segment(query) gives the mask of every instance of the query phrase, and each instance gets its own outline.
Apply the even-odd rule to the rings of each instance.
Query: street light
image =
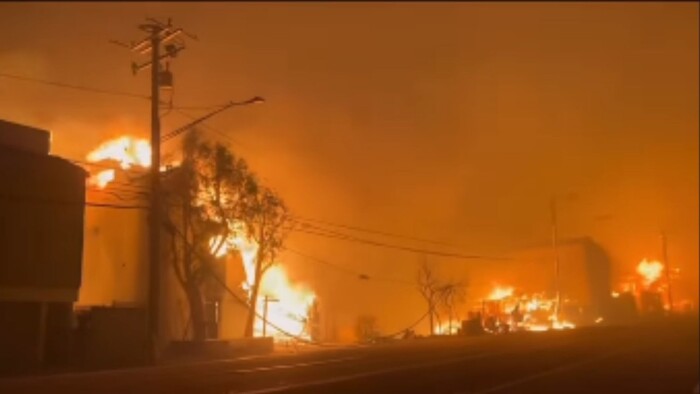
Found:
[[[204,121],[221,112],[234,106],[239,106],[255,104],[261,104],[265,102],[265,99],[259,96],[255,96],[247,100],[238,102],[232,101],[226,104],[206,115],[194,120],[191,122],[174,130],[162,137],[162,141],[166,141],[190,129],[196,125]]]

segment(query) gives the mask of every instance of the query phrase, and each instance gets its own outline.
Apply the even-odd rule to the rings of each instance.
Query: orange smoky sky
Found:
[[[136,27],[147,16],[167,18],[199,36],[169,64],[174,76],[173,102],[177,106],[208,106],[259,95],[268,99],[264,105],[235,108],[209,120],[207,136],[224,141],[247,160],[264,181],[279,192],[296,215],[456,243],[464,253],[500,255],[523,246],[549,242],[549,195],[576,192],[577,199],[559,203],[561,237],[588,235],[601,242],[612,258],[614,275],[631,274],[641,258],[659,256],[658,230],[669,234],[669,260],[683,271],[682,293],[698,298],[698,3],[691,3],[384,3],[3,3],[0,9],[0,72],[148,95],[148,75],[131,75],[130,62],[144,60],[108,40],[131,41],[144,36]],[[0,118],[52,130],[52,154],[80,159],[103,140],[121,134],[149,136],[149,101],[80,91],[0,78]],[[293,280],[306,283],[341,316],[375,313],[382,328],[391,330],[407,324],[426,310],[418,294],[409,286],[360,280],[337,270],[287,254],[282,256]],[[290,247],[366,274],[412,281],[421,255],[295,233],[288,238]],[[484,262],[427,257],[455,278],[465,279]],[[171,112],[163,120],[164,132],[190,121],[179,112]],[[443,250],[448,247],[382,238],[390,242]],[[177,152],[177,140],[164,144],[165,153]]]

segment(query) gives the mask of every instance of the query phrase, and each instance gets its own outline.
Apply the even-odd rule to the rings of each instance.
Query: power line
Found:
[[[132,193],[132,196],[129,197],[121,195],[116,191],[107,190],[99,189],[92,189],[89,191],[106,194],[114,197],[121,201],[128,201],[141,200],[145,197],[138,192],[122,191],[120,192],[127,193]]]
[[[77,85],[61,82],[42,79],[25,76],[16,75],[5,73],[0,73],[0,77],[35,83],[64,88],[108,95],[128,97],[141,99],[150,100],[150,96],[135,93],[120,91],[84,86]]]
[[[86,202],[85,205],[86,207],[99,208],[125,209],[127,209],[148,210],[150,208],[146,206],[142,206],[128,205],[130,206],[123,205],[119,205],[103,203]]]
[[[249,147],[246,147],[243,143],[222,131],[220,129],[216,128],[205,122],[202,122],[200,125],[203,131],[208,132],[215,134],[219,137],[232,144],[244,149],[249,150]],[[197,118],[179,109],[175,109],[175,113],[176,112],[192,120],[196,120]]]
[[[12,74],[0,72],[0,77],[4,78],[17,80],[26,82],[30,82],[44,85],[93,93],[142,99],[145,100],[150,100],[150,96],[131,92],[114,90],[103,88],[93,87],[43,79],[32,77]],[[178,109],[201,110],[208,110],[220,107],[222,105],[212,105],[210,106],[170,106],[170,109],[174,110]],[[170,103],[162,102],[160,104],[168,105]]]
[[[407,327],[401,330],[400,330],[388,335],[381,336],[378,338],[386,338],[386,339],[394,337],[400,334],[408,331],[414,328],[419,324],[427,317],[430,315],[431,311],[429,308],[428,311],[423,315],[416,321]],[[429,334],[433,336],[433,333]]]
[[[371,245],[373,246],[399,250],[421,254],[460,259],[473,260],[477,259],[486,260],[509,260],[508,258],[476,255],[470,255],[423,249],[400,245],[391,244],[340,234],[342,233],[331,233],[290,228],[289,230],[295,232],[318,236]]]
[[[349,230],[379,235],[396,238],[404,239],[439,245],[452,247],[456,248],[460,248],[460,246],[440,241],[399,234],[378,230],[371,229],[336,223],[318,219],[306,218],[299,216],[295,217],[298,222],[307,222],[316,223],[328,226],[336,227]]]
[[[145,173],[149,170],[146,168],[140,168],[136,166],[129,167],[128,169],[124,169],[120,167],[115,165],[105,164],[101,162],[88,162],[75,159],[66,159],[75,164],[82,166],[89,166],[107,169],[119,170],[128,171],[133,171],[138,172]],[[102,160],[105,161],[107,160]]]
[[[11,201],[16,201],[34,203],[43,204],[66,205],[81,205],[86,207],[99,208],[129,209],[148,209],[148,207],[136,205],[124,205],[92,202],[88,201],[77,201],[49,199],[30,196],[16,196],[3,194],[0,195],[0,199]]]
[[[264,316],[257,312],[257,308],[253,308],[255,316],[260,319],[268,325],[284,335],[302,342],[319,346],[324,346],[323,344],[288,332],[270,321]],[[237,294],[215,273],[208,266],[204,265],[204,266],[207,271],[224,289],[228,293],[239,303],[249,309],[253,307],[250,304],[244,300]]]
[[[283,249],[304,258],[309,261],[315,262],[335,269],[341,272],[355,276],[359,279],[364,280],[368,280],[389,282],[404,285],[408,285],[413,286],[413,283],[408,282],[395,279],[377,277],[368,275],[362,272],[349,269],[316,257],[311,256],[288,247],[283,247]]]

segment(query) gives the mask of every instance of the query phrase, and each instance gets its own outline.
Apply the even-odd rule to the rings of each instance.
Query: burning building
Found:
[[[577,325],[594,324],[609,313],[611,302],[610,262],[603,249],[589,237],[560,241],[558,248],[559,268],[557,273],[555,253],[551,246],[529,248],[512,253],[508,259],[490,263],[470,273],[471,293],[479,298],[472,307],[472,317],[476,312],[489,330],[494,331],[507,323],[511,329],[517,327],[535,331],[553,328],[569,328]]]
[[[148,210],[129,210],[88,215],[86,229],[85,268],[85,284],[81,290],[80,304],[86,307],[93,306],[135,305],[143,308],[147,304],[148,250]],[[255,274],[254,266],[257,249],[255,242],[234,231],[229,239],[211,241],[222,246],[211,253],[216,254],[216,273],[225,283],[225,288],[216,283],[205,285],[203,291],[205,317],[207,324],[206,337],[210,339],[233,339],[243,336],[247,310],[245,306]],[[87,159],[101,166],[91,167],[88,193],[97,198],[110,198],[115,195],[128,199],[131,204],[147,206],[148,179],[146,171],[150,166],[150,147],[146,141],[131,137],[121,137],[106,142],[88,154]],[[309,313],[315,300],[314,292],[289,282],[283,265],[275,264],[263,275],[256,311],[259,316],[266,315],[271,325],[265,325],[261,318],[255,320],[254,336],[268,335],[279,339],[288,338],[288,334],[309,338],[307,327]],[[166,250],[160,270],[161,286],[161,335],[164,342],[191,338],[192,324],[187,297],[169,261]],[[179,167],[175,165],[160,169],[167,174],[177,173]],[[169,235],[164,235],[163,244],[170,244]]]
[[[624,301],[635,306],[637,311],[642,315],[659,315],[668,312],[682,313],[693,311],[693,303],[687,299],[673,299],[670,286],[672,282],[680,277],[680,270],[671,268],[657,260],[649,260],[644,258],[637,265],[634,273],[625,276],[616,285],[611,294],[617,303]]]

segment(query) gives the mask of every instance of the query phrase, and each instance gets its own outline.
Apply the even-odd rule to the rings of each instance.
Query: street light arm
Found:
[[[225,105],[189,123],[174,130],[162,137],[163,142],[173,138],[178,135],[190,129],[200,123],[226,110],[235,106],[247,105],[252,104],[264,103],[265,101],[262,97],[256,96],[252,98],[244,101],[236,102],[232,101]]]

